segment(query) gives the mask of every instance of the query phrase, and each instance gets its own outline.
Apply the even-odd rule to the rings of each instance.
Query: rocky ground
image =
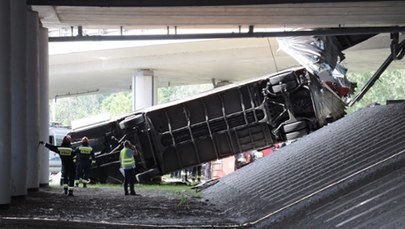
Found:
[[[210,227],[217,225],[231,225],[233,221],[225,216],[216,208],[215,204],[203,199],[200,194],[186,186],[182,189],[168,190],[155,188],[148,188],[147,186],[137,187],[137,192],[141,196],[123,196],[123,189],[119,187],[99,187],[91,186],[87,188],[79,188],[75,190],[74,197],[64,196],[60,187],[41,188],[38,192],[30,192],[25,198],[13,199],[9,208],[0,210],[0,228],[86,228],[94,226],[96,228],[123,228],[128,227],[132,228],[181,227],[193,228]]]

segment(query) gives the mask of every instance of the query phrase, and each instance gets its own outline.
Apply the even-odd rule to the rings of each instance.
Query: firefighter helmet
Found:
[[[81,140],[81,143],[84,144],[88,144],[88,139],[85,135]]]
[[[63,137],[62,143],[67,144],[71,143],[71,139],[70,135],[67,135]]]

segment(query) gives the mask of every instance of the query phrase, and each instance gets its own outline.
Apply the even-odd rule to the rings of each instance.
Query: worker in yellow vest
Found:
[[[124,142],[124,147],[120,152],[120,161],[121,167],[124,171],[124,176],[125,178],[124,183],[124,187],[125,195],[137,195],[135,191],[134,185],[135,183],[135,169],[136,165],[134,156],[138,154],[138,153],[135,146],[130,143],[128,140]],[[128,192],[128,184],[129,186],[130,192]]]

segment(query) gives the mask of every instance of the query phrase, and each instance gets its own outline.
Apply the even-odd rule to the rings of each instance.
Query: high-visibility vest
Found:
[[[135,159],[132,154],[132,156],[128,156],[127,153],[127,148],[123,148],[120,153],[121,168],[127,169],[131,168],[135,168]]]
[[[60,156],[71,156],[72,154],[72,148],[66,147],[58,147],[58,149]]]
[[[88,146],[80,146],[79,149],[80,153],[83,154],[87,154],[89,155],[92,151],[92,147]]]

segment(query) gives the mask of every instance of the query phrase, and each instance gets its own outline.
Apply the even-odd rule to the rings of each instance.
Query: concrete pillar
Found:
[[[39,138],[39,115],[38,117],[39,109],[39,79],[38,81],[39,73],[39,59],[38,36],[39,25],[38,14],[32,11],[27,11],[27,34],[26,38],[27,46],[27,87],[27,113],[26,117],[27,125],[27,166],[27,187],[29,191],[36,191],[39,187],[39,162],[38,158]]]
[[[2,31],[0,34],[0,103],[0,174],[0,207],[9,206],[11,199],[10,191],[11,179],[10,168],[11,160],[11,118],[11,92],[10,88],[11,84],[10,81],[11,69],[10,65],[11,49],[10,28],[11,30],[10,19],[10,0],[0,1],[0,31]]]
[[[157,103],[157,79],[154,75],[154,72],[150,70],[143,70],[136,72],[132,79],[133,104],[133,111],[152,106]]]
[[[39,30],[39,95],[39,125],[40,123],[39,132],[39,139],[43,141],[47,142],[49,137],[49,68],[48,35],[48,29],[41,27]],[[49,185],[49,151],[44,147],[39,147],[39,164],[40,168],[39,175],[39,182],[40,186],[44,187]]]
[[[24,1],[11,1],[11,73],[11,115],[11,164],[13,165],[11,168],[11,195],[15,197],[24,196],[27,194],[27,182],[26,178],[27,164],[27,152],[26,119],[26,86],[26,20],[26,5]]]

